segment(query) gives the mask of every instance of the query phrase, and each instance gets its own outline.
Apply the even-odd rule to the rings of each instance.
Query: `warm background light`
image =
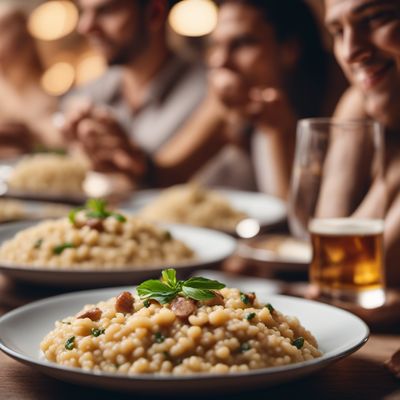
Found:
[[[214,29],[217,22],[217,6],[210,0],[183,0],[175,5],[170,11],[169,22],[173,30],[180,35],[194,37],[209,34]]]
[[[30,16],[28,24],[28,27],[31,34],[38,39],[51,41],[59,39],[71,33],[76,27],[78,20],[78,12],[76,7],[72,2],[66,1],[51,1],[42,4],[35,9]]]
[[[64,62],[60,62],[53,65],[43,74],[41,82],[43,89],[48,93],[55,96],[64,94],[66,92],[71,88],[74,82],[75,76],[75,72],[73,67],[71,64]]]
[[[79,60],[76,66],[76,75],[75,84],[80,85],[99,77],[106,69],[106,64],[104,59],[99,55],[89,52],[84,54]]]

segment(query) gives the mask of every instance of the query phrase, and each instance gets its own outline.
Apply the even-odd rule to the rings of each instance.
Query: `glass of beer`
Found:
[[[322,300],[338,301],[355,303],[365,308],[373,308],[381,306],[385,302],[383,237],[384,227],[384,215],[386,204],[386,194],[384,176],[384,144],[383,129],[379,123],[369,120],[358,120],[340,121],[332,119],[305,119],[298,122],[296,150],[289,200],[289,224],[292,234],[311,241],[313,253],[310,269],[310,280]]]

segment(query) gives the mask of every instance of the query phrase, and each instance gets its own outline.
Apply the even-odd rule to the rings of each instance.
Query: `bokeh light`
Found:
[[[78,12],[74,3],[67,1],[51,1],[42,4],[35,9],[30,15],[28,23],[28,28],[30,32],[35,38],[48,41],[57,40],[71,33],[75,28],[78,22]]]
[[[211,0],[184,0],[177,3],[171,10],[169,16],[169,22],[173,30],[180,35],[194,37],[207,35],[215,28],[217,21],[217,16],[218,12],[217,7]]]
[[[43,75],[41,81],[42,86],[45,91],[50,94],[56,96],[61,95],[68,91],[72,86],[74,82],[75,78],[75,71],[72,65],[68,63],[64,62],[60,62],[52,65]]]
[[[79,85],[83,84],[99,77],[106,69],[106,63],[104,59],[100,55],[89,52],[82,55],[76,66],[76,73],[75,84]]]

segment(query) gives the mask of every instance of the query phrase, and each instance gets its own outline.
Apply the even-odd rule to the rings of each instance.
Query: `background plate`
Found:
[[[197,260],[176,264],[144,266],[121,270],[54,270],[25,266],[12,266],[0,261],[0,271],[13,278],[27,282],[47,285],[70,286],[108,286],[125,284],[129,282],[133,284],[151,277],[158,277],[162,269],[169,267],[177,268],[177,273],[187,273],[198,268],[214,266],[230,256],[236,248],[236,241],[228,235],[213,230],[182,225],[163,224],[162,227],[168,229],[175,238],[182,241],[196,252]],[[38,223],[36,222],[19,222],[0,225],[0,244],[4,241],[11,238],[19,231]]]
[[[226,198],[232,206],[238,210],[246,213],[250,218],[254,219],[259,223],[261,228],[265,228],[270,227],[285,220],[287,214],[286,210],[286,206],[284,202],[278,198],[261,193],[255,192],[250,192],[226,189],[211,189],[216,191]],[[120,207],[128,212],[137,212],[142,208],[150,203],[158,197],[162,191],[160,190],[146,190],[136,192],[130,201],[124,202]]]

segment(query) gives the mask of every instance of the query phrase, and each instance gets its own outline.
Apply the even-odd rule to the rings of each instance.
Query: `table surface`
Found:
[[[390,358],[393,353],[400,348],[400,323],[385,332],[373,332],[367,344],[352,355],[306,378],[289,383],[249,393],[249,390],[230,396],[218,396],[218,398],[237,399],[279,399],[297,396],[301,398],[322,399],[400,399],[400,379],[396,379],[384,366],[384,361]],[[123,399],[142,398],[142,396],[123,394],[78,386],[61,382],[43,375],[32,368],[19,363],[0,352],[0,399],[38,399],[42,400],[59,399]],[[0,315],[28,302],[60,293],[60,290],[18,285],[0,275]],[[195,394],[190,394],[191,398],[196,398]],[[167,393],[163,398],[169,398]]]

